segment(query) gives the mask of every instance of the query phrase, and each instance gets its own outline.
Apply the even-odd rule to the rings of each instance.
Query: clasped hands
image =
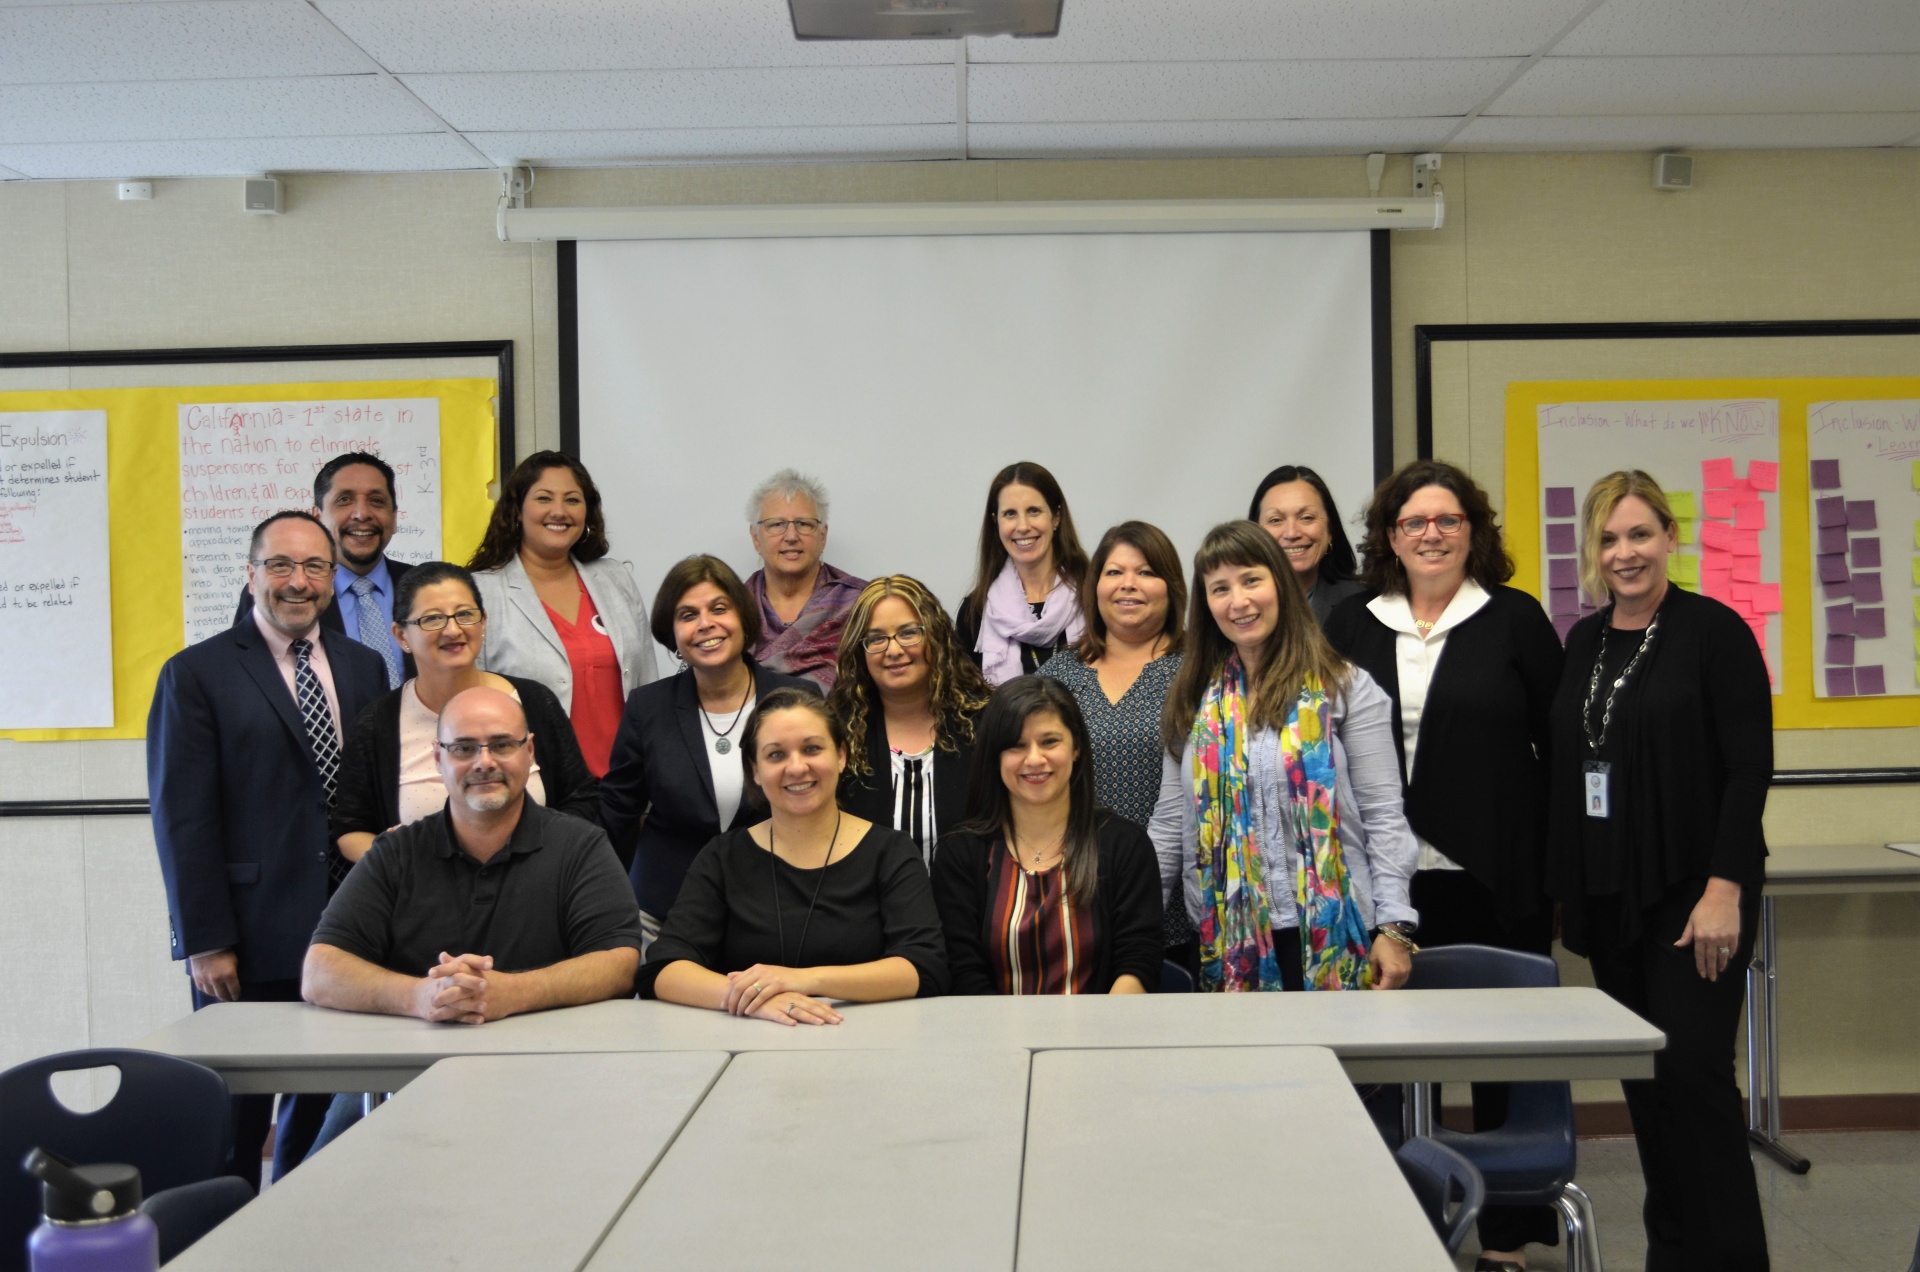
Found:
[[[731,1014],[756,1017],[790,1026],[802,1023],[814,1025],[837,1024],[844,1018],[828,1004],[812,995],[817,992],[814,969],[793,969],[773,965],[757,964],[747,969],[728,973],[722,1008]]]
[[[442,951],[438,961],[414,987],[412,1014],[426,1021],[478,1024],[503,1018],[519,1010],[513,1001],[515,974],[493,971],[493,957],[474,954],[451,955]]]

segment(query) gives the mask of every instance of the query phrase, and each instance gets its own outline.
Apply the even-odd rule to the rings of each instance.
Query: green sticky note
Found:
[[[1913,461],[1913,485],[1916,490],[1920,490],[1920,460]],[[1917,674],[1920,674],[1920,670],[1917,670]]]
[[[1920,556],[1917,556],[1912,559],[1912,577],[1915,586],[1920,586]]]
[[[1691,545],[1696,543],[1697,537],[1694,518],[1690,516],[1675,516],[1678,529],[1678,542],[1683,545]],[[1920,525],[1916,525],[1916,546],[1920,546]]]
[[[1669,574],[1674,581],[1684,587],[1691,589],[1699,582],[1700,557],[1686,554],[1674,554],[1669,557]]]
[[[1920,597],[1916,597],[1913,602],[1914,606],[1914,614],[1916,624],[1920,624]]]
[[[1914,634],[1914,639],[1916,655],[1920,655],[1920,628],[1916,628]],[[1920,674],[1920,668],[1917,668],[1917,674]]]
[[[1916,521],[1915,526],[1915,539],[1916,547],[1920,547],[1920,521]]]
[[[1667,495],[1671,513],[1678,520],[1690,520],[1698,516],[1693,491],[1668,491]],[[1920,474],[1916,474],[1916,488],[1920,490]],[[1916,462],[1916,469],[1920,469],[1920,462]]]

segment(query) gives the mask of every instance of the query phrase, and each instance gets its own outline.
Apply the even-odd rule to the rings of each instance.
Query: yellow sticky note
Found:
[[[1916,521],[1915,526],[1915,537],[1916,547],[1920,547],[1920,521]]]
[[[1678,528],[1678,542],[1683,545],[1691,545],[1697,542],[1697,537],[1694,518],[1690,516],[1676,516],[1676,521]],[[1920,525],[1916,525],[1916,546],[1920,546]]]
[[[1691,589],[1698,584],[1699,578],[1700,557],[1686,554],[1674,554],[1669,557],[1669,574],[1674,581],[1684,587]]]
[[[1913,461],[1913,485],[1916,490],[1920,490],[1920,460]],[[1920,669],[1917,669],[1917,674],[1920,674]]]
[[[1914,639],[1916,655],[1920,655],[1920,628],[1916,628],[1914,634]],[[1917,668],[1917,674],[1920,674],[1920,668]]]
[[[1673,516],[1680,520],[1690,520],[1698,516],[1693,491],[1668,491],[1667,495],[1670,509]],[[1916,473],[1916,488],[1920,490],[1920,473]],[[1920,462],[1916,462],[1916,469],[1920,471]]]
[[[1916,624],[1920,624],[1920,597],[1916,597],[1913,602],[1914,606],[1914,615]]]
[[[1915,586],[1920,586],[1920,556],[1917,556],[1912,559],[1912,577]]]

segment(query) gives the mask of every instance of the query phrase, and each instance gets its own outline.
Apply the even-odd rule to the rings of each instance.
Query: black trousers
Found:
[[[1763,1272],[1770,1267],[1765,1232],[1733,1061],[1745,990],[1744,974],[1757,932],[1760,896],[1753,890],[1742,897],[1740,939],[1725,973],[1715,983],[1698,976],[1692,948],[1674,948],[1705,885],[1702,879],[1676,891],[1642,916],[1644,932],[1632,942],[1622,940],[1620,897],[1589,898],[1589,957],[1598,987],[1666,1033],[1666,1047],[1656,1055],[1652,1080],[1622,1081],[1646,1184],[1644,1219],[1648,1239],[1647,1272]]]
[[[1424,947],[1469,943],[1544,955],[1551,953],[1553,912],[1544,897],[1536,914],[1511,924],[1501,921],[1493,892],[1464,870],[1422,870],[1413,874],[1409,900],[1420,916],[1418,943]],[[1549,1206],[1488,1206],[1483,1208],[1477,1226],[1482,1249],[1514,1251],[1529,1243],[1557,1245],[1561,1226],[1556,1209]],[[1475,1083],[1471,1085],[1474,1130],[1483,1132],[1503,1125],[1508,1115],[1510,1087],[1504,1083]],[[1436,1084],[1436,1112],[1440,1091]]]
[[[272,1178],[276,1182],[302,1161],[319,1132],[332,1097],[325,1094],[283,1095],[274,1148]],[[242,1095],[231,1097],[232,1151],[225,1172],[243,1179],[258,1189],[262,1154],[272,1116],[272,1095]],[[258,1002],[301,1001],[300,985],[297,980],[242,982],[240,1000]],[[191,992],[195,1011],[219,1000],[206,996],[195,986]]]

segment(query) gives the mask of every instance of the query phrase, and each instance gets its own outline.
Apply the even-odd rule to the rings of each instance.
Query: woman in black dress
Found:
[[[768,807],[768,819],[728,831],[708,842],[688,869],[680,893],[637,978],[641,996],[787,1024],[838,1024],[842,1018],[827,1000],[869,1002],[938,995],[946,988],[947,975],[938,917],[919,852],[904,834],[841,811],[834,790],[847,761],[845,732],[822,698],[809,690],[786,688],[766,693],[747,722],[741,748],[746,780]]]

